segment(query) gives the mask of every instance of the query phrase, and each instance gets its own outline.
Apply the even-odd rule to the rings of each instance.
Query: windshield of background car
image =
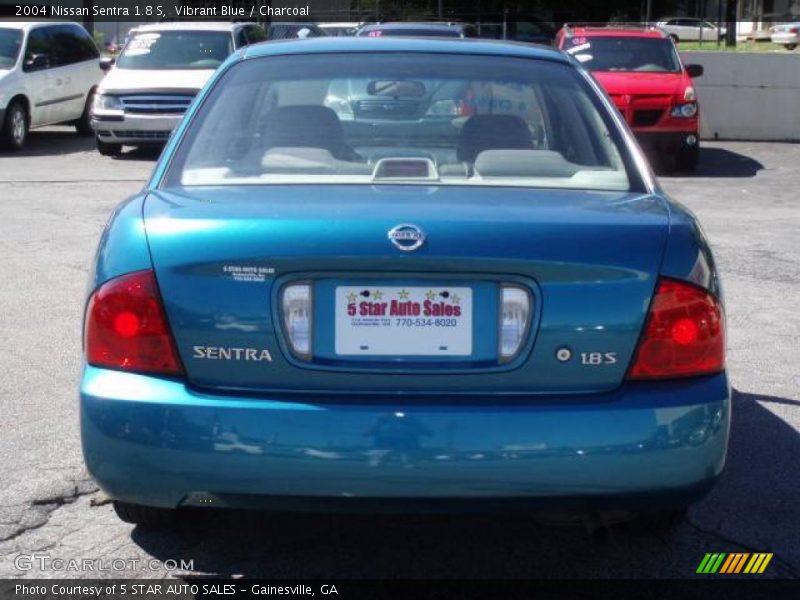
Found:
[[[332,26],[323,28],[323,30],[328,36],[337,37],[346,37],[355,36],[358,30],[358,26]]]
[[[402,28],[369,29],[359,33],[358,36],[373,37],[400,36],[403,37],[448,37],[457,38],[461,37],[461,33],[457,29],[439,28],[410,28],[400,27]]]
[[[162,31],[158,32],[143,32],[134,34],[117,60],[116,67],[124,69],[216,69],[233,50],[231,33],[223,31]]]
[[[590,36],[576,36],[566,40],[565,51],[572,55],[588,69],[594,71],[652,72],[677,73],[682,70],[674,45],[671,40],[663,38],[610,37]]]
[[[20,30],[0,28],[0,69],[11,69],[16,63],[22,43],[22,33]]]
[[[318,54],[258,58],[236,63],[221,77],[191,122],[168,172],[165,185],[189,186],[288,183],[395,183],[451,185],[499,185],[628,191],[631,186],[623,158],[629,155],[598,94],[572,65],[539,60],[503,57],[436,54],[365,53],[344,55]]]

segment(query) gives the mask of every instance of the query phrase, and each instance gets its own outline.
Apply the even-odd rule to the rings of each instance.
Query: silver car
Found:
[[[107,156],[119,156],[123,145],[139,146],[164,143],[198,92],[220,64],[236,49],[266,39],[266,34],[262,26],[252,23],[173,22],[145,25],[132,30],[125,48],[117,59],[104,59],[102,66],[108,70],[95,95],[91,114],[91,126],[95,133],[98,152]]]
[[[791,23],[774,25],[770,30],[772,43],[782,45],[788,50],[794,50],[800,43],[800,21]]]
[[[724,27],[720,28],[712,23],[701,19],[684,17],[675,17],[671,18],[663,18],[656,23],[656,26],[666,32],[674,42],[691,41],[715,41],[720,37],[726,35],[727,30]]]

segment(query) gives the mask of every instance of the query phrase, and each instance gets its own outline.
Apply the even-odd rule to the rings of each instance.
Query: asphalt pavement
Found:
[[[800,311],[800,145],[721,142],[704,144],[699,172],[690,177],[661,177],[665,189],[699,215],[719,262],[727,304],[729,368],[735,389],[733,426],[728,466],[720,483],[671,536],[653,536],[618,527],[592,538],[582,528],[546,526],[527,516],[393,516],[200,512],[186,515],[175,531],[154,533],[121,522],[84,470],[80,449],[77,403],[82,313],[88,269],[102,228],[115,205],[143,186],[157,155],[133,150],[117,160],[98,156],[90,139],[76,137],[68,127],[34,132],[25,152],[0,155],[0,485],[0,577],[153,577],[210,574],[291,578],[332,577],[499,578],[556,577],[692,577],[705,552],[775,552],[765,576],[797,578],[800,570],[800,371],[797,365]],[[95,570],[73,571],[71,559],[89,559]]]

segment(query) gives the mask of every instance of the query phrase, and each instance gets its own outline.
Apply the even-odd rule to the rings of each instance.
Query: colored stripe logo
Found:
[[[737,574],[741,573],[750,574],[762,574],[773,557],[773,553],[706,553],[696,571],[699,574]]]

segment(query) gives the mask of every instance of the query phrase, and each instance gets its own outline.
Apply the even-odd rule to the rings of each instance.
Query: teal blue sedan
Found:
[[[582,66],[557,50],[487,41],[336,38],[259,44],[237,52],[223,64],[189,108],[142,192],[118,205],[102,236],[86,301],[80,405],[83,446],[87,467],[125,521],[151,526],[167,524],[180,507],[382,511],[525,510],[568,511],[595,517],[609,511],[668,525],[713,486],[725,464],[731,413],[730,385],[725,369],[725,324],[720,285],[711,251],[695,216],[664,194],[622,118]]]

